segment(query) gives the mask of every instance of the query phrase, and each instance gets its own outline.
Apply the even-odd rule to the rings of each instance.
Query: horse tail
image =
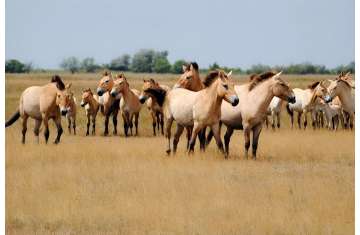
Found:
[[[17,121],[17,118],[18,120],[20,116],[20,112],[18,109],[10,118],[7,122],[6,120],[5,127],[7,127],[11,125],[16,121]]]
[[[288,102],[286,105],[286,107],[287,113],[291,116],[293,116],[293,111],[290,109],[289,104]]]

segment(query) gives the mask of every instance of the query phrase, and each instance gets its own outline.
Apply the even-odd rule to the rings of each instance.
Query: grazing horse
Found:
[[[133,124],[133,119],[135,126],[135,135],[139,134],[138,133],[138,123],[139,115],[142,105],[139,100],[140,91],[134,89],[130,89],[126,78],[123,74],[119,74],[114,82],[113,88],[110,93],[113,98],[117,97],[120,93],[122,98],[120,102],[120,111],[123,118],[124,124],[124,130],[125,136],[128,136],[128,130],[130,127],[130,134],[133,135],[133,130],[132,132]]]
[[[203,83],[206,88],[196,92],[181,88],[173,89],[166,94],[164,106],[165,126],[165,136],[168,140],[167,153],[171,152],[170,140],[171,136],[171,126],[174,119],[177,123],[177,127],[173,142],[173,153],[175,153],[179,139],[185,127],[192,127],[192,132],[188,151],[189,153],[193,152],[197,134],[207,126],[210,126],[216,140],[218,148],[223,152],[223,144],[220,137],[220,130],[219,126],[220,114],[220,109],[223,99],[228,102],[233,106],[238,105],[239,99],[234,90],[234,86],[232,80],[223,71],[219,70],[220,71],[213,71],[208,74]]]
[[[298,112],[298,126],[301,130],[301,118],[304,114],[304,129],[306,129],[307,123],[307,113],[310,112],[312,113],[312,124],[315,129],[315,125],[314,112],[312,112],[314,108],[315,102],[318,97],[324,98],[327,91],[322,80],[322,82],[317,81],[309,85],[307,89],[294,88],[293,91],[295,95],[296,99],[296,103],[289,103],[286,105],[287,111],[290,116],[291,120],[291,129],[294,125],[294,112]]]
[[[27,121],[29,117],[35,119],[34,133],[39,143],[39,133],[41,124],[43,121],[45,128],[44,135],[46,144],[48,142],[49,134],[49,120],[53,119],[57,128],[57,136],[54,142],[56,144],[60,143],[60,138],[63,132],[61,124],[61,115],[66,115],[69,108],[67,105],[69,102],[65,92],[66,87],[58,75],[54,75],[51,80],[51,82],[43,86],[32,86],[27,88],[21,95],[18,109],[14,115],[6,122],[5,127],[12,125],[20,116],[22,119],[22,142],[24,145],[27,128]]]
[[[349,117],[350,128],[353,129],[354,122],[355,108],[355,101],[353,93],[352,95],[352,90],[354,87],[354,85],[348,77],[340,76],[334,80],[330,80],[330,84],[327,89],[328,89],[328,95],[323,99],[327,102],[331,102],[333,98],[338,97],[341,102],[343,110]]]
[[[152,118],[153,134],[155,137],[156,135],[156,124],[157,126],[158,132],[161,126],[161,133],[164,134],[163,127],[164,123],[163,110],[162,108],[163,100],[159,100],[156,92],[153,92],[160,89],[164,90],[165,93],[171,89],[168,86],[164,85],[160,85],[153,79],[149,79],[151,80],[144,80],[144,85],[143,83],[142,91],[139,97],[139,99],[142,104],[146,102],[146,104]]]
[[[272,118],[272,128],[275,129],[275,123],[277,127],[280,128],[280,117],[283,101],[283,100],[278,97],[275,96],[271,101],[269,106],[268,109],[268,115],[270,115]],[[265,121],[266,121],[266,125],[268,128],[268,117],[267,115]]]
[[[272,99],[275,96],[290,103],[295,103],[295,96],[289,85],[280,78],[281,72],[277,73],[271,72],[266,72],[259,75],[252,75],[254,76],[249,83],[242,85],[235,86],[235,90],[240,100],[239,105],[233,107],[224,102],[221,107],[221,121],[227,128],[224,138],[226,155],[228,155],[230,139],[235,129],[244,130],[245,148],[245,157],[248,158],[248,150],[250,146],[250,132],[253,131],[252,150],[252,155],[255,160],[258,143],[263,121],[267,114],[267,110]]]
[[[109,119],[112,114],[113,117],[113,121],[114,129],[113,134],[116,135],[117,133],[117,117],[119,109],[120,97],[114,97],[110,95],[110,92],[113,87],[114,83],[114,81],[110,72],[106,71],[103,74],[103,76],[99,82],[97,89],[97,93],[99,96],[100,109],[102,113],[105,117],[105,124],[104,135],[107,136],[108,134],[108,127]]]
[[[94,94],[93,94],[90,88],[83,90],[81,104],[79,104],[83,107],[85,107],[85,110],[87,118],[87,127],[86,136],[90,135],[89,134],[90,122],[90,117],[92,120],[92,124],[93,122],[92,129],[92,135],[95,135],[95,133],[96,117],[99,109],[98,96]]]

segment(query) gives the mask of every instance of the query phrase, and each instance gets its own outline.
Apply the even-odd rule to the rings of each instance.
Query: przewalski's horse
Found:
[[[295,95],[296,99],[296,103],[289,103],[286,105],[287,111],[290,116],[291,120],[291,126],[293,129],[294,121],[294,112],[298,112],[298,126],[301,130],[301,118],[304,114],[304,130],[307,125],[307,113],[311,112],[312,116],[312,124],[315,129],[315,120],[312,113],[314,106],[315,102],[318,97],[323,99],[325,96],[327,91],[325,85],[324,87],[323,81],[319,82],[319,81],[313,83],[309,85],[307,89],[294,88],[293,91]]]
[[[70,83],[67,88],[66,90],[65,88],[64,94],[66,97],[66,99],[63,99],[59,102],[67,102],[69,103],[65,104],[68,108],[66,115],[66,118],[68,122],[68,130],[71,135],[71,127],[73,128],[73,132],[75,136],[76,134],[76,115],[77,111],[76,104],[76,99],[72,91],[70,91],[71,83]]]
[[[110,94],[111,89],[113,88],[114,82],[114,81],[110,72],[106,71],[105,71],[103,75],[103,76],[99,82],[97,89],[97,93],[99,96],[99,102],[101,106],[100,109],[102,113],[105,117],[105,123],[104,136],[108,135],[108,127],[109,119],[112,114],[113,117],[113,121],[114,129],[113,134],[116,135],[117,133],[117,117],[119,109],[120,97],[112,97]]]
[[[51,80],[51,82],[43,86],[32,86],[27,88],[21,95],[18,109],[14,115],[6,122],[5,127],[12,125],[20,116],[22,119],[22,143],[25,143],[25,139],[27,128],[27,121],[29,117],[35,119],[34,133],[39,143],[39,134],[41,123],[44,122],[45,129],[44,132],[45,142],[48,143],[49,133],[49,128],[48,123],[50,119],[53,119],[57,128],[57,136],[54,142],[56,144],[60,143],[60,138],[63,131],[61,124],[61,114],[66,115],[69,107],[65,106],[68,102],[64,91],[66,87],[58,75],[54,75]]]
[[[219,149],[223,152],[223,144],[220,137],[220,130],[219,126],[220,116],[220,109],[223,99],[233,106],[238,105],[239,99],[234,90],[234,86],[232,81],[225,72],[220,70],[210,72],[205,79],[203,85],[204,83],[205,88],[197,92],[192,91],[180,88],[170,90],[166,95],[164,106],[165,126],[165,135],[168,141],[167,151],[168,155],[171,151],[170,141],[171,135],[171,126],[174,119],[177,123],[177,127],[173,142],[173,151],[175,154],[179,139],[183,131],[184,127],[191,127],[193,128],[190,141],[190,145],[188,151],[189,153],[193,152],[197,134],[203,129],[208,126],[210,126],[213,132]]]
[[[226,155],[229,153],[229,147],[230,139],[233,133],[233,131],[237,129],[244,130],[245,150],[245,157],[247,158],[250,145],[250,132],[253,131],[252,150],[253,159],[256,159],[256,154],[258,143],[263,121],[266,116],[269,105],[274,96],[291,103],[295,103],[295,96],[289,85],[280,78],[281,72],[277,73],[271,72],[266,72],[259,75],[254,75],[253,79],[247,84],[235,86],[235,90],[240,100],[239,104],[235,108],[224,102],[221,107],[221,122],[226,125],[227,129],[224,138]]]
[[[161,133],[164,134],[163,127],[164,123],[163,110],[162,106],[163,104],[163,100],[157,95],[157,91],[161,92],[162,89],[165,93],[171,89],[168,86],[164,85],[159,85],[154,79],[150,79],[148,80],[144,80],[144,85],[143,83],[142,91],[139,97],[139,99],[142,104],[146,102],[146,104],[152,118],[153,134],[155,137],[156,135],[156,124],[157,126],[158,132],[161,126]]]
[[[117,97],[121,93],[120,110],[121,114],[123,118],[124,124],[124,130],[125,136],[128,136],[128,131],[130,128],[130,134],[133,135],[133,130],[132,132],[133,124],[133,120],[135,125],[135,135],[139,134],[138,133],[138,123],[139,115],[142,105],[139,100],[140,91],[134,89],[130,89],[126,78],[123,74],[119,74],[115,80],[114,85],[110,93],[113,98]]]
[[[272,119],[272,127],[274,130],[276,125],[279,129],[280,127],[280,118],[282,107],[282,105],[284,101],[278,97],[275,96],[271,101],[269,106],[268,109],[268,115],[270,115]],[[266,116],[265,122],[266,120],[266,125],[268,128],[268,116]]]
[[[90,119],[91,117],[92,125],[92,135],[95,135],[95,133],[96,117],[99,109],[98,96],[94,94],[93,94],[90,88],[83,90],[81,103],[80,105],[85,108],[85,112],[87,117],[87,127],[86,136],[90,135],[89,134],[90,124]]]
[[[352,79],[349,79],[349,73],[345,75],[340,75],[339,77],[334,80],[330,80],[330,83],[327,89],[328,89],[328,94],[325,98],[326,103],[327,102],[331,102],[333,98],[338,97],[341,103],[343,111],[349,116],[350,129],[351,128],[352,129],[354,124],[355,106],[355,98],[353,94],[352,93],[352,89],[355,87],[352,81]]]

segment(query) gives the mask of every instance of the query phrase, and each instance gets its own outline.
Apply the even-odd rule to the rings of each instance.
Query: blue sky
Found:
[[[132,54],[142,48],[150,48],[169,51],[169,60],[173,62],[178,59],[197,61],[202,68],[216,61],[222,65],[246,68],[253,64],[283,65],[293,63],[309,62],[334,67],[340,64],[346,64],[354,60],[355,40],[354,0],[226,0],[220,1],[186,0],[176,1],[166,0],[140,1],[136,0],[128,1],[104,0],[100,1],[78,0],[6,0],[6,59],[16,58],[26,62],[32,62],[36,67],[57,68],[62,59],[69,56],[84,57],[94,57],[98,63],[107,63],[113,58],[125,53]]]

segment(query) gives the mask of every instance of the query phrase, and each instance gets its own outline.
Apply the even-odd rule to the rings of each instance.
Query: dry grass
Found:
[[[84,114],[81,109],[79,116],[79,136],[71,136],[66,132],[59,146],[50,144],[46,146],[42,137],[40,145],[36,144],[29,127],[27,145],[20,145],[20,123],[6,129],[6,226],[8,234],[87,234],[354,234],[354,133],[343,131],[334,132],[309,130],[303,131],[288,129],[288,116],[283,115],[284,127],[279,131],[264,130],[260,138],[259,159],[255,161],[243,159],[243,139],[240,131],[232,139],[230,160],[224,160],[213,143],[205,154],[197,153],[190,157],[185,154],[185,142],[182,138],[178,156],[165,157],[165,141],[163,137],[153,137],[149,117],[146,110],[141,111],[140,137],[125,138],[121,136],[101,137],[103,117],[98,120],[98,135],[94,137],[84,137]],[[15,110],[20,92],[29,85],[45,83],[50,78],[46,75],[18,75],[6,77],[6,118]],[[65,76],[65,81],[72,81],[77,97],[82,88],[96,86],[96,75]],[[298,77],[288,78],[294,86],[304,86],[312,80],[324,78],[316,76],[308,78]],[[143,76],[129,75],[134,79],[131,84],[139,89]],[[172,85],[176,76],[165,76],[155,78]],[[55,138],[55,130],[51,129],[51,138]],[[120,120],[118,132],[123,133]]]

